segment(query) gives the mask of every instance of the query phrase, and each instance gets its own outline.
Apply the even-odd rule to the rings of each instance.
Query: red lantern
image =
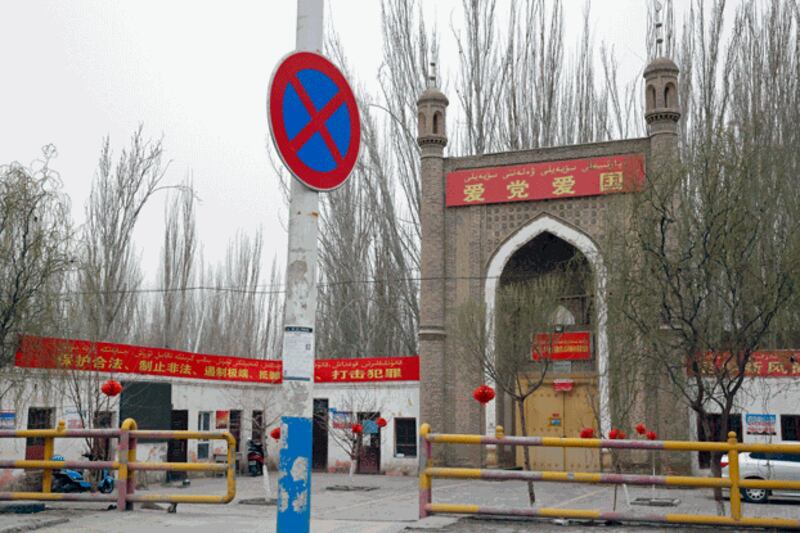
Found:
[[[276,441],[280,439],[281,433],[280,427],[276,427],[270,432],[270,436]]]
[[[627,438],[626,433],[620,430],[617,435],[617,439],[619,439],[623,440]]]
[[[594,429],[590,427],[581,430],[580,434],[580,438],[593,438],[594,436]]]
[[[640,435],[645,435],[647,431],[647,430],[646,426],[642,423],[638,423],[635,427],[636,432]]]
[[[474,399],[484,405],[490,401],[495,398],[495,391],[490,387],[486,385],[480,385],[474,390],[473,395]]]
[[[653,431],[648,431],[646,434],[646,438],[649,440],[657,440],[657,434]]]
[[[617,439],[620,432],[617,428],[612,428],[609,433],[609,439]]]
[[[379,417],[376,422],[378,427],[382,428],[387,426],[387,422],[383,417]]]
[[[351,427],[351,429],[354,434],[361,434],[363,430],[362,424],[360,424],[356,423],[358,424],[353,424]]]
[[[106,395],[110,397],[116,396],[122,392],[123,387],[118,381],[114,380],[107,380],[101,387],[101,392]]]

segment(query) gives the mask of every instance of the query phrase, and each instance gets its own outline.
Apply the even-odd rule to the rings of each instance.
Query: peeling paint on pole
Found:
[[[312,423],[310,418],[300,417],[283,417],[281,438],[282,442],[280,454],[280,474],[277,506],[279,511],[278,516],[278,532],[301,532],[309,530],[310,513],[311,479],[310,465],[312,434]]]

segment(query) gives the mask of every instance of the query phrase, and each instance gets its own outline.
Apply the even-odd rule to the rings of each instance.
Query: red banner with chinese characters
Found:
[[[751,354],[745,366],[744,374],[748,377],[800,377],[800,350],[772,350],[755,352]],[[737,366],[735,358],[730,357],[727,353],[721,354],[707,353],[704,358],[700,361],[702,373],[712,375],[716,373],[715,368],[720,369],[727,363],[731,375],[735,375]],[[688,373],[692,373],[691,368]]]
[[[332,382],[350,382],[391,381],[419,381],[419,356],[411,357],[395,357],[319,360],[315,361],[315,383]]]
[[[282,361],[191,353],[183,351],[90,341],[24,336],[16,356],[16,367],[123,373],[212,380],[258,383],[282,383]],[[315,360],[315,382],[350,382],[419,381],[419,356],[325,360]]]
[[[644,154],[624,154],[612,156],[566,160],[495,167],[459,170],[448,173],[446,185],[446,203],[447,207],[483,204],[528,201],[613,194],[640,190],[645,179]]]
[[[263,383],[281,383],[281,361],[190,353],[174,350],[89,341],[24,336],[16,356],[16,366],[30,368],[62,369],[150,375],[212,380]]]
[[[590,343],[591,337],[590,332],[586,331],[576,331],[578,332],[546,333],[540,333],[535,335],[535,342],[532,348],[532,353],[533,359],[538,361],[540,357],[553,360],[586,360],[591,359],[591,347]]]

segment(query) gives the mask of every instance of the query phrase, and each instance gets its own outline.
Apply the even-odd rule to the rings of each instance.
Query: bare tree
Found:
[[[203,300],[199,305],[195,349],[204,352],[258,358],[275,358],[280,341],[281,322],[279,314],[281,298],[279,287],[280,274],[274,261],[270,276],[271,284],[265,287],[261,285],[262,269],[263,232],[259,229],[252,237],[240,232],[229,245],[224,262],[215,267],[206,269],[202,276]]]
[[[175,197],[165,212],[165,226],[164,243],[162,248],[161,289],[161,318],[153,325],[160,328],[159,344],[168,348],[192,349],[188,344],[188,333],[186,329],[194,307],[192,295],[186,290],[194,278],[197,252],[197,239],[194,206],[195,199],[191,192],[191,184],[187,184]]]
[[[115,164],[109,138],[104,139],[98,168],[86,207],[86,221],[81,231],[79,245],[80,267],[72,288],[72,297],[66,302],[64,314],[70,323],[66,331],[94,341],[127,342],[141,337],[145,326],[144,303],[138,298],[142,280],[142,276],[133,238],[133,232],[143,208],[156,192],[170,187],[162,185],[167,167],[162,164],[163,150],[161,141],[145,140],[141,125],[132,135],[129,146],[123,150]],[[66,396],[77,409],[82,425],[87,428],[95,427],[96,423],[106,423],[99,414],[108,407],[108,400],[100,390],[101,382],[109,377],[93,371],[65,370],[64,375]],[[86,442],[90,452],[96,452],[94,443]]]
[[[95,340],[125,341],[131,337],[131,324],[135,323],[138,302],[133,293],[141,286],[142,277],[132,236],[141,211],[153,194],[166,187],[161,185],[167,168],[162,164],[163,150],[161,141],[145,140],[141,126],[133,134],[128,148],[123,149],[115,166],[109,139],[104,140],[98,170],[86,209],[86,220],[81,237],[81,267],[79,279],[80,305],[85,323],[85,333]]]
[[[453,329],[462,371],[472,374],[482,372],[499,390],[513,401],[521,435],[528,435],[528,421],[525,406],[526,402],[543,384],[549,369],[557,332],[561,329],[558,316],[563,298],[566,294],[568,269],[559,268],[524,281],[516,281],[500,288],[495,309],[489,311],[483,302],[468,300],[458,308]],[[530,452],[528,447],[522,447],[525,469],[531,470]],[[529,503],[535,503],[534,483],[528,482]]]
[[[363,442],[365,438],[372,438],[372,431],[376,431],[380,441],[381,429],[377,423],[377,415],[381,410],[381,406],[378,402],[373,391],[365,388],[355,387],[349,389],[346,398],[335,411],[328,413],[315,413],[315,423],[327,425],[329,438],[344,452],[350,460],[349,475],[352,480],[363,454],[364,448]]]
[[[614,251],[618,257],[631,256],[618,273],[618,294],[623,294],[621,312],[635,327],[649,354],[678,391],[680,398],[693,410],[706,437],[713,440],[723,439],[729,430],[728,419],[743,383],[752,354],[766,342],[774,331],[774,319],[792,309],[797,303],[797,263],[800,259],[798,193],[792,183],[796,162],[781,156],[782,147],[759,146],[747,150],[730,131],[720,131],[707,144],[694,146],[691,160],[651,177],[648,188],[635,199],[623,248]],[[711,465],[713,475],[721,474],[717,456]]]
[[[58,293],[63,289],[67,272],[72,266],[72,234],[69,199],[62,191],[60,178],[50,165],[56,154],[54,146],[46,146],[43,150],[43,158],[28,168],[16,163],[0,166],[0,376],[11,378],[11,374],[2,371],[12,364],[20,335],[50,332],[58,326],[60,313]],[[17,381],[9,379],[0,384],[0,402]]]

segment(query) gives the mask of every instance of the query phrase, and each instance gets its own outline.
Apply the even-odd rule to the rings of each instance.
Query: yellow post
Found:
[[[134,510],[134,503],[127,499],[135,493],[135,471],[130,469],[130,464],[137,462],[136,441],[136,437],[131,437],[129,432],[137,430],[138,426],[134,419],[128,418],[123,423],[121,428],[127,436],[127,465],[126,469],[127,477],[125,481],[126,486],[124,490],[125,496],[125,501],[124,510],[129,511]],[[123,483],[120,479],[119,483]]]
[[[52,489],[52,485],[53,473],[52,469],[45,469],[43,473],[42,488],[42,492],[46,493],[50,493]],[[54,441],[55,437],[45,437],[43,457],[44,460],[49,461],[54,454]],[[63,420],[60,420],[57,425],[56,430],[62,433],[65,429],[65,424]]]
[[[236,445],[236,441],[232,434],[225,432],[224,436],[227,443],[227,467],[226,471],[227,477],[227,489],[225,502],[231,501],[235,496],[235,459],[234,454]]]
[[[419,519],[426,518],[429,514],[426,506],[432,502],[432,479],[427,473],[427,469],[431,467],[433,463],[431,456],[432,455],[431,442],[427,439],[430,432],[430,425],[424,422],[420,427],[419,443],[420,445],[420,461],[419,484]]]
[[[736,447],[737,443],[736,433],[732,431],[728,433],[728,444],[730,447],[728,452],[729,472],[729,477],[731,481],[730,494],[730,506],[732,518],[737,521],[741,520],[741,496],[739,487],[740,477],[738,451]]]

